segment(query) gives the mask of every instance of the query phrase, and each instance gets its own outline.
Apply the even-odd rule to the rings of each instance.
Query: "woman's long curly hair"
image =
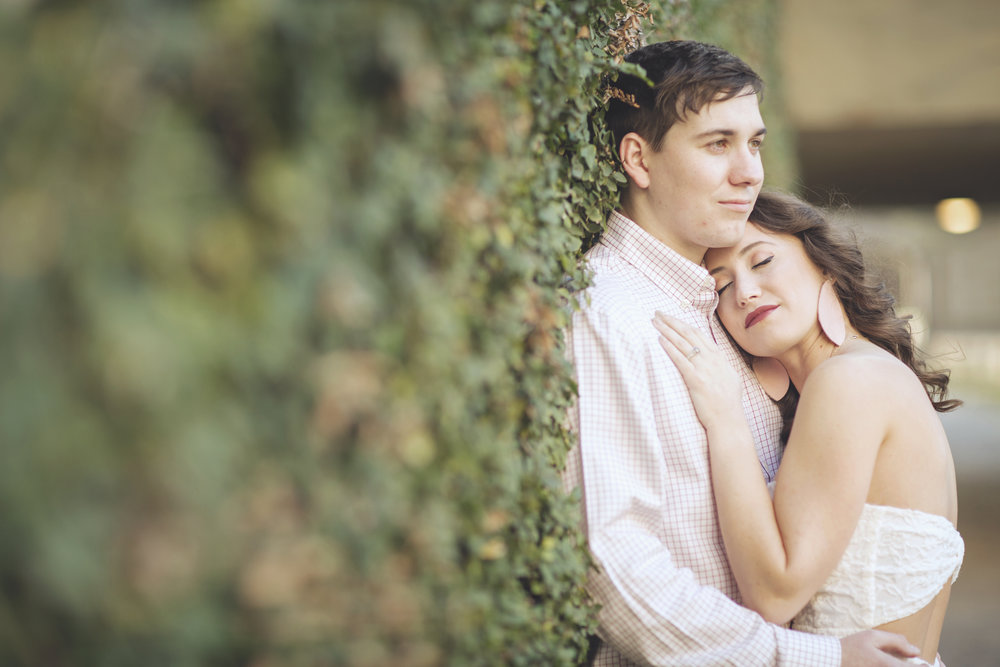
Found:
[[[769,232],[792,235],[801,241],[808,257],[827,277],[833,279],[835,289],[850,322],[861,334],[899,359],[910,368],[922,383],[935,410],[946,413],[962,405],[960,400],[946,398],[950,375],[949,371],[931,369],[913,342],[908,317],[897,317],[894,308],[895,300],[883,283],[867,269],[855,235],[844,227],[832,224],[821,210],[791,195],[762,191],[749,218],[752,223]],[[787,440],[798,399],[798,392],[791,386],[789,392],[779,403],[784,420],[783,440]]]

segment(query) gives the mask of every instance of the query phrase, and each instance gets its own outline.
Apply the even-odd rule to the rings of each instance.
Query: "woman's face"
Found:
[[[794,236],[769,232],[760,228],[751,219],[742,238],[735,246],[708,250],[704,262],[715,279],[720,298],[718,313],[723,324],[735,341],[750,354],[760,357],[774,357],[803,342],[809,342],[822,334],[818,324],[817,313],[819,293],[825,277],[809,259],[799,239]]]

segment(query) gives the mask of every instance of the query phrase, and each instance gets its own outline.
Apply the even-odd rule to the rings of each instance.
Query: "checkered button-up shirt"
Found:
[[[579,385],[579,400],[571,416],[579,434],[579,445],[571,452],[565,474],[566,487],[581,489],[587,539],[597,565],[588,586],[601,607],[599,633],[603,641],[595,665],[840,665],[840,645],[836,639],[803,634],[766,623],[759,615],[738,605],[739,593],[726,558],[712,492],[706,436],[691,403],[685,383],[660,346],[651,320],[658,309],[710,334],[744,375],[744,409],[756,442],[763,475],[771,481],[780,461],[779,438],[781,418],[714,317],[717,298],[714,281],[704,268],[686,260],[617,211],[610,216],[607,232],[585,258],[595,275],[582,309],[574,315],[568,341]]]

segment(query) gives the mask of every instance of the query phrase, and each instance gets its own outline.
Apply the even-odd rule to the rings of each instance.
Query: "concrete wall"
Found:
[[[950,124],[973,124],[1000,119],[1000,2],[993,0],[779,0],[781,20],[780,51],[792,123],[803,129]]]

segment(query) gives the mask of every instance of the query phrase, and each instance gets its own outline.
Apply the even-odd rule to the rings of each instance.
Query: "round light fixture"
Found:
[[[981,219],[981,214],[979,206],[972,198],[950,198],[941,200],[936,206],[936,213],[939,225],[944,231],[954,234],[962,234],[970,232],[979,227]]]

